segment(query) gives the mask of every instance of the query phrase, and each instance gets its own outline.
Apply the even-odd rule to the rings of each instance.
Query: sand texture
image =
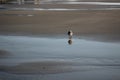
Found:
[[[0,33],[5,34],[9,33],[16,34],[38,34],[36,35],[43,34],[65,34],[67,30],[72,29],[76,35],[79,34],[120,34],[120,18],[119,20],[120,15],[120,11],[118,10],[114,10],[112,11],[73,11],[75,12],[69,11],[33,11],[4,11],[0,12]],[[28,16],[31,15],[33,16]]]

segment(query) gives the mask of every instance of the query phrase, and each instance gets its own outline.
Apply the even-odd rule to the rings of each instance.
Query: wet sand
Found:
[[[10,56],[10,53],[8,51],[4,50],[0,50],[0,57]]]
[[[67,62],[61,61],[40,61],[38,62],[34,62],[24,63],[14,66],[0,66],[0,71],[7,72],[7,73],[20,74],[52,74],[63,73],[76,71],[79,69],[74,68],[75,66],[73,68],[72,61],[71,63],[66,61]]]
[[[72,29],[75,35],[84,34],[114,34],[112,35],[120,34],[120,23],[120,18],[119,20],[120,15],[120,11],[118,10],[115,10],[111,11],[73,11],[75,12],[71,11],[1,11],[0,14],[0,33],[3,34],[34,34],[38,35],[41,34],[66,34],[66,31],[70,29]],[[32,16],[26,16],[28,15],[34,15]]]
[[[13,75],[16,74],[22,74],[27,77],[25,74],[54,74],[54,75],[45,76],[42,80],[50,80],[48,79],[55,80],[61,79],[66,80],[74,80],[72,79],[79,80],[79,79],[90,80],[88,79],[99,80],[97,79],[103,80],[107,79],[111,80],[115,79],[118,80],[120,79],[119,74],[119,64],[120,62],[118,54],[119,52],[119,42],[118,44],[114,43],[107,44],[107,43],[86,42],[82,41],[83,40],[78,40],[78,44],[73,45],[73,48],[69,46],[64,45],[67,41],[67,39],[61,41],[61,39],[55,42],[54,40],[46,38],[49,40],[44,39],[32,38],[19,37],[15,38],[16,36],[8,37],[10,36],[2,36],[1,39],[7,40],[5,41],[8,43],[4,43],[5,46],[1,46],[1,48],[4,48],[10,50],[13,55],[2,61],[1,62],[0,71],[1,75],[0,78],[3,79],[6,77],[7,80],[15,80],[19,78]],[[80,38],[88,40],[91,39],[91,36],[99,41],[100,40],[106,40],[106,42],[113,40],[113,41],[120,40],[120,18],[119,20],[120,15],[120,11],[118,10],[89,10],[83,11],[85,10],[79,11],[19,11],[9,11],[5,10],[0,12],[0,35],[25,35],[23,36],[32,35],[46,35],[50,37],[53,35],[66,35],[66,32],[70,29],[72,29],[74,33],[74,36],[80,36]],[[83,65],[79,64],[75,62],[68,62],[72,60],[70,58],[67,62],[65,55],[69,58],[74,57],[76,62],[78,60],[83,62],[81,63],[86,63]],[[46,59],[43,57],[48,57],[49,54],[49,58],[54,58],[52,57],[57,56],[55,60],[51,61],[44,61]],[[90,60],[88,58],[81,60],[82,55],[83,56],[88,57],[94,56],[95,57]],[[40,61],[37,61],[33,62],[29,60],[36,60],[36,57]],[[3,55],[6,51],[0,51]],[[32,78],[28,77],[29,78],[25,80],[32,80]],[[55,48],[54,49],[50,46],[53,45],[53,43]],[[110,58],[114,56],[115,60]],[[21,77],[20,80],[23,80],[24,77]],[[59,56],[61,56],[66,59],[63,59]],[[11,77],[7,78],[6,75]],[[36,78],[37,77],[33,77],[33,80]],[[104,75],[108,75],[105,78]],[[48,41],[46,45],[46,42],[43,41]],[[80,60],[76,58],[78,58],[79,56]],[[58,61],[62,59],[63,61]],[[87,74],[89,78],[86,77]],[[102,57],[103,58],[98,58],[98,57]],[[118,60],[116,60],[116,57],[117,57]],[[14,63],[17,62],[17,65]],[[60,74],[56,74],[57,73],[62,73]],[[107,57],[107,59],[105,58],[103,57]],[[44,58],[42,62],[41,60]],[[20,78],[20,75],[16,75],[19,76]],[[72,49],[67,49],[70,48]],[[6,65],[1,65],[4,64]],[[59,77],[54,77],[57,76]]]
[[[11,54],[10,57],[8,54],[7,57],[1,56],[0,61],[0,74],[3,75],[4,73],[14,75],[36,75],[40,75],[45,74],[43,75],[54,74],[52,75],[61,74],[67,74],[72,73],[73,77],[76,75],[72,72],[79,72],[80,74],[82,73],[91,71],[90,73],[95,72],[93,71],[104,70],[111,71],[111,70],[115,71],[116,74],[116,68],[119,72],[120,62],[120,58],[119,60],[120,54],[119,55],[120,50],[120,46],[119,43],[111,43],[91,41],[82,39],[74,39],[73,45],[68,45],[67,40],[69,40],[65,38],[61,38],[55,39],[57,38],[42,37],[38,37],[18,36],[6,36],[2,35],[1,37],[0,35],[0,40],[1,40],[0,44],[4,46],[0,46],[0,48],[5,50]],[[2,50],[3,54],[6,52]],[[120,78],[117,75],[118,79]],[[108,77],[111,75],[110,73]]]
[[[10,74],[25,75],[39,75],[37,74],[42,75],[54,74],[58,74],[62,73],[60,74],[67,73],[80,72],[80,73],[92,71],[92,72],[107,69],[105,70],[109,70],[111,71],[112,69],[115,70],[117,69],[119,71],[120,64],[118,63],[120,62],[115,62],[114,60],[108,59],[103,59],[87,58],[81,58],[80,61],[77,61],[77,58],[76,61],[68,60],[68,61],[64,59],[65,60],[60,59],[62,60],[59,59],[53,60],[46,61],[48,60],[43,61],[29,62],[25,62],[20,64],[9,66],[11,65],[5,66],[6,65],[0,66],[0,72],[4,72]],[[95,60],[97,61],[94,61]]]

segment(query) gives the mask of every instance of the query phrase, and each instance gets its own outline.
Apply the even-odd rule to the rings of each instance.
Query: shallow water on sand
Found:
[[[43,80],[51,80],[49,79],[56,80],[71,80],[75,79],[77,80],[82,79],[87,80],[91,79],[96,80],[106,79],[113,80],[113,79],[118,80],[120,79],[120,43],[108,42],[103,42],[91,41],[83,39],[74,38],[69,40],[69,39],[65,37],[61,38],[55,37],[52,38],[48,37],[36,37],[16,36],[2,36],[1,34],[0,39],[0,79],[3,80],[25,80],[34,80],[38,79]],[[5,53],[7,55],[2,55]],[[84,76],[88,76],[88,78],[86,77]],[[103,76],[106,75],[106,77]]]
[[[16,4],[6,5],[4,5],[0,6],[0,10],[2,11],[3,10],[33,10],[48,11],[74,11],[89,10],[120,10],[120,3],[118,2],[82,2],[78,0],[41,0],[40,5],[41,6],[37,5],[39,6],[31,5],[35,2],[32,2],[33,3],[29,5],[28,3],[32,3],[31,2],[31,1],[24,2],[26,3],[21,5],[22,6],[18,5],[16,7]]]

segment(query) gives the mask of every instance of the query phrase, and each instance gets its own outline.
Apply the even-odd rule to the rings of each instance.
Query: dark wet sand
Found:
[[[0,66],[0,71],[3,72],[15,74],[22,74],[22,75],[26,74],[30,75],[28,74],[55,74],[62,73],[77,72],[82,72],[96,70],[96,69],[98,70],[103,68],[104,67],[113,67],[118,66],[119,68],[119,64],[105,64],[104,63],[102,64],[97,63],[97,64],[92,63],[94,64],[89,63],[85,64],[87,63],[82,63],[71,61],[61,61],[58,60],[54,61],[46,61],[32,62],[22,63],[17,65],[11,66]]]
[[[0,57],[10,56],[10,52],[9,52],[5,50],[0,50]]]
[[[9,67],[11,66],[0,66],[0,71],[7,72],[7,73],[22,74],[50,74],[61,73],[70,72],[77,71],[77,69],[72,67],[73,62],[72,64],[72,62],[69,62],[65,61],[67,62],[61,61],[42,61],[38,62],[34,62],[24,63],[14,66]]]
[[[112,69],[116,69],[120,70],[119,69],[120,64],[118,63],[109,63],[106,59],[106,61],[101,63],[102,62],[95,63],[95,61],[90,62],[88,61],[89,62],[86,61],[82,63],[81,62],[69,61],[64,61],[66,60],[62,61],[57,60],[55,61],[45,61],[31,62],[27,62],[16,65],[10,66],[0,66],[0,71],[3,72],[9,73],[12,74],[19,74],[23,75],[27,74],[25,75],[33,74],[31,75],[40,74],[54,74],[63,73],[78,72],[87,72],[85,71],[89,72],[88,71],[100,70],[107,69],[105,70],[109,69],[111,70]],[[107,63],[105,62],[107,61]]]

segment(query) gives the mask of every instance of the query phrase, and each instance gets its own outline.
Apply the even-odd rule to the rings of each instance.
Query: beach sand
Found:
[[[0,50],[0,57],[10,56],[10,53],[8,51],[4,50]]]
[[[0,31],[1,35],[25,35],[23,36],[32,35],[48,35],[49,38],[52,35],[60,35],[65,34],[66,36],[67,30],[72,29],[74,33],[75,36],[82,36],[82,39],[91,40],[104,41],[108,42],[109,41],[113,41],[115,42],[120,40],[119,34],[120,35],[119,29],[120,31],[119,22],[120,20],[118,19],[120,11],[73,11],[75,12],[67,11],[41,11],[2,11],[0,14],[3,16],[0,16],[0,22],[1,20],[0,27]],[[69,74],[67,75],[72,75],[71,80],[76,78],[74,77],[78,77],[78,79],[76,80],[83,79],[88,80],[90,79],[85,77],[85,75],[90,76],[92,73],[93,75],[89,78],[94,80],[102,79],[100,78],[106,79],[106,78],[112,80],[110,77],[112,74],[115,79],[117,75],[117,80],[118,80],[120,79],[119,74],[116,69],[119,71],[119,60],[117,64],[116,65],[117,60],[114,65],[114,61],[106,59],[107,60],[97,60],[96,58],[93,60],[86,59],[84,60],[79,60],[82,61],[82,64],[80,63],[69,61],[59,61],[59,59],[58,59],[51,61],[46,61],[30,62],[26,62],[20,63],[16,65],[13,65],[14,61],[11,60],[8,65],[0,65],[0,71],[5,73],[12,74],[12,76],[11,80],[15,78],[13,74],[21,75],[25,75],[46,74],[44,75],[51,74],[55,74],[55,75],[59,74],[58,78],[55,79],[62,79],[62,76],[66,80],[65,78],[68,78],[65,73]],[[7,56],[13,58],[13,60],[20,59],[24,61],[24,57],[12,57],[7,54],[6,54]],[[0,51],[2,58],[4,53],[5,53],[7,52],[2,50]],[[35,55],[34,50],[30,52]],[[51,79],[55,78],[54,76],[50,76]],[[16,41],[12,49],[15,48]],[[39,50],[39,54],[42,54],[41,50]],[[98,76],[98,78],[97,79],[94,75]],[[13,39],[10,37],[8,37],[8,39]],[[34,15],[32,16],[26,16],[28,15]],[[79,73],[79,77],[74,75],[78,75]],[[104,77],[104,75],[107,75],[107,77]],[[21,80],[23,80],[23,77],[21,77]],[[28,77],[28,80],[32,78]],[[38,47],[40,48],[42,46],[38,46],[37,49]],[[47,80],[50,78],[48,77],[47,76]],[[28,47],[28,49],[33,47],[31,47]],[[53,57],[54,56],[51,52],[50,55],[51,53]],[[24,40],[24,36],[22,39]],[[22,38],[18,38],[18,40],[20,39]],[[84,62],[88,62],[87,64]],[[103,64],[99,64],[99,62],[101,63]],[[15,53],[18,54],[19,56],[19,53]],[[4,62],[1,63],[4,64]],[[33,79],[35,79],[34,76]],[[22,41],[21,44],[22,46]],[[90,63],[93,62],[95,63]],[[107,68],[110,67],[112,68]],[[113,73],[108,73],[111,72]]]
[[[20,74],[53,74],[60,73],[73,72],[78,70],[79,69],[75,68],[75,64],[73,67],[73,63],[68,61],[64,62],[66,61],[40,61],[38,62],[34,62],[24,63],[14,66],[0,66],[0,71],[7,72],[7,73]]]
[[[72,29],[75,35],[84,34],[120,34],[120,18],[119,20],[120,15],[120,11],[118,10],[111,10],[109,11],[1,11],[0,14],[0,33],[3,34],[23,34],[30,34],[34,35],[47,34],[66,34],[66,31],[70,29]],[[29,16],[29,15],[33,15],[34,16]]]
[[[49,37],[52,35],[66,35],[68,30],[70,29],[74,32],[74,36],[82,36],[80,35],[88,36],[96,38],[99,40],[102,38],[108,41],[115,40],[115,37],[119,42],[120,38],[120,18],[119,20],[120,15],[120,11],[118,10],[91,10],[71,11],[22,11],[18,10],[13,11],[5,10],[0,12],[0,35],[26,35],[24,36],[31,35],[48,35]],[[116,69],[106,68],[106,66],[111,67],[111,65],[106,65],[102,65],[102,69],[100,65],[93,65],[93,63],[90,67],[88,62],[88,64],[84,66],[79,65],[75,65],[78,64],[74,62],[50,61],[40,61],[42,62],[37,62],[21,63],[17,65],[7,66],[1,65],[0,68],[1,73],[4,77],[0,79],[5,79],[4,71],[5,72],[9,74],[6,76],[12,75],[12,77],[8,77],[7,80],[15,80],[15,77],[15,76],[11,74],[56,74],[54,75],[50,75],[43,79],[41,80],[50,80],[48,79],[55,80],[62,80],[60,79],[67,80],[73,80],[73,79],[77,80],[81,79],[87,80],[91,79],[96,80],[106,79],[113,80],[113,78],[117,80],[119,80],[120,79],[119,74],[119,68]],[[87,72],[85,72],[81,73],[81,72],[78,73],[76,72],[80,70],[87,70]],[[63,74],[69,72],[74,72],[75,71],[76,73],[73,73]],[[5,53],[4,51],[0,51],[1,54]],[[32,80],[29,76],[29,78],[25,80]],[[40,46],[35,47],[34,49],[38,48],[38,50]],[[88,59],[84,60],[89,62],[90,61]],[[85,52],[88,49],[84,48]],[[56,73],[63,73],[58,75]],[[27,47],[29,48],[28,51],[32,47]],[[95,70],[98,69],[100,66],[100,70]],[[96,61],[96,63],[97,63],[96,59],[92,61]],[[109,59],[107,63],[110,63]],[[108,76],[104,77],[104,74]],[[8,51],[10,48],[7,47]],[[101,49],[99,46],[98,50]],[[98,39],[98,34],[100,36]],[[104,60],[100,62],[105,62]],[[94,70],[90,72],[93,68]],[[59,77],[54,77],[57,75]],[[36,78],[34,76],[33,80]],[[19,78],[17,77],[16,77],[17,80]],[[23,80],[23,77],[20,79]],[[108,47],[108,49],[112,49],[110,48]],[[119,67],[118,63],[117,67]],[[15,44],[12,49],[14,48]],[[44,53],[39,52],[42,54]],[[20,60],[20,57],[16,57],[19,58]],[[9,64],[12,63],[11,61]],[[73,48],[76,49],[76,48],[77,47]],[[11,57],[14,58],[14,57],[15,56]],[[115,65],[112,66],[116,66],[116,64]],[[88,78],[86,76],[87,74]],[[19,40],[18,43],[20,42]],[[17,51],[20,52],[19,50]]]

